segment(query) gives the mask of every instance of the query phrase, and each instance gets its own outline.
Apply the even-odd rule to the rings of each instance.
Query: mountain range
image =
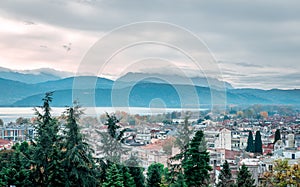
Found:
[[[298,105],[300,102],[300,89],[286,90],[274,89],[270,90],[252,89],[235,89],[229,83],[212,78],[194,77],[187,79],[188,78],[172,75],[149,74],[141,73],[128,73],[114,81],[109,79],[91,76],[67,77],[71,74],[67,72],[56,72],[55,70],[41,69],[39,71],[25,72],[18,72],[0,68],[0,106],[6,106],[23,107],[27,106],[31,107],[40,105],[45,92],[55,91],[52,106],[68,106],[72,105],[73,98],[77,94],[86,96],[84,97],[79,97],[80,104],[84,106],[96,106],[100,107],[121,106],[144,107],[154,106],[161,107],[161,104],[157,104],[158,99],[167,107],[171,108],[175,107],[177,108],[181,107],[188,108],[198,107],[198,104],[203,105],[211,105],[213,94],[214,103],[221,101],[226,101],[226,104],[248,105],[257,104],[281,104]],[[217,85],[213,89],[209,86],[210,84]],[[93,97],[92,101],[84,98]]]

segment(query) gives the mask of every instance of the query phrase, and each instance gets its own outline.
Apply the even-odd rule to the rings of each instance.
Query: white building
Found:
[[[231,150],[231,131],[225,128],[224,128],[220,130],[217,138],[216,139],[215,144],[215,148],[217,148]]]

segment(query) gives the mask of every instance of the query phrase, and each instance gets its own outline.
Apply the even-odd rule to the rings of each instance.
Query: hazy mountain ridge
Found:
[[[130,88],[130,87],[113,90],[113,95],[110,89],[101,89],[99,88],[95,89],[95,105],[92,103],[80,102],[83,106],[101,106],[105,107],[116,106],[148,107],[151,105],[151,101],[158,98],[163,101],[165,106],[171,108],[185,107],[187,108],[198,107],[197,102],[201,105],[211,105],[211,97],[212,91],[218,98],[222,96],[221,101],[226,101],[226,104],[239,104],[243,105],[260,104],[298,104],[300,101],[300,90],[276,90],[259,90],[260,93],[248,91],[240,94],[241,90],[227,90],[225,96],[222,91],[215,90],[205,87],[195,87],[188,85],[173,85],[154,83],[140,83]],[[53,106],[64,106],[72,104],[72,96],[73,90],[69,89],[70,90],[59,90],[55,92]],[[13,106],[36,106],[41,104],[41,100],[45,94],[41,93],[18,101],[13,104]],[[93,97],[94,90],[80,90],[89,97]],[[180,90],[180,95],[176,90]],[[125,95],[130,92],[129,96]],[[286,94],[289,95],[287,100]],[[269,97],[264,97],[265,94]],[[128,100],[128,105],[125,101]],[[186,98],[183,101],[182,98]],[[112,96],[113,98],[113,104],[112,101]]]
[[[45,92],[51,91],[55,91],[54,97],[53,106],[62,106],[71,105],[73,100],[72,96],[74,88],[81,90],[85,94],[90,95],[95,93],[95,100],[96,106],[125,106],[148,107],[154,99],[158,98],[163,101],[166,107],[192,107],[197,105],[197,103],[208,105],[211,104],[211,95],[213,94],[221,101],[225,101],[229,104],[241,104],[245,105],[252,104],[300,104],[300,89],[288,90],[284,90],[274,89],[270,90],[252,89],[236,89],[226,86],[226,90],[218,89],[214,90],[204,85],[199,84],[195,86],[193,83],[184,84],[182,77],[176,80],[171,79],[174,77],[159,76],[158,78],[154,76],[144,75],[130,79],[131,76],[137,74],[128,74],[115,81],[103,78],[90,76],[70,77],[62,79],[43,82],[41,83],[29,84],[17,81],[0,78],[0,106],[35,106],[40,105]],[[94,106],[94,103],[85,103],[85,101],[78,101],[84,106]],[[226,84],[226,82],[219,81],[218,84]],[[173,80],[167,82],[165,79]],[[226,91],[226,94],[224,95],[222,91]],[[113,104],[111,100],[113,97]],[[74,79],[76,84],[74,85]]]
[[[130,72],[126,74],[117,79],[116,82],[128,83],[132,85],[134,83],[142,82],[157,83],[161,83],[165,84],[166,83],[170,84],[185,85],[190,85],[202,87],[210,87],[212,86],[217,89],[221,89],[225,88],[229,89],[233,89],[233,86],[229,83],[225,81],[219,80],[215,78],[207,77],[187,77],[179,75],[172,75],[168,74],[162,75],[164,74],[146,73],[136,73]]]
[[[44,82],[46,81],[57,80],[68,77],[72,76],[73,74],[69,72],[59,71],[52,69],[48,68],[44,68],[32,70],[13,70],[6,68],[4,68],[0,67],[0,78],[7,79],[15,81],[17,81],[29,84],[34,84]]]

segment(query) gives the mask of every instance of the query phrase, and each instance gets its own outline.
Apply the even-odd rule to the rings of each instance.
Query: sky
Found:
[[[200,69],[195,67],[180,51],[163,44],[144,43],[127,49],[114,56],[110,54],[104,54],[113,57],[105,68],[101,70],[101,75],[114,79],[129,71],[159,73],[171,73],[184,72],[185,77],[198,75],[200,70],[206,75],[214,74],[238,88],[256,88],[269,89],[276,88],[287,89],[300,88],[300,68],[299,64],[300,54],[300,1],[293,0],[279,1],[270,0],[260,1],[212,0],[208,1],[190,0],[126,0],[21,0],[0,0],[0,67],[18,70],[24,70],[42,68],[51,68],[62,71],[89,73],[99,72],[101,68],[99,62],[91,63],[86,68],[81,69],[93,46],[97,46],[103,37],[112,36],[109,42],[103,44],[106,49],[93,54],[100,56],[110,48],[125,41],[144,41],[148,35],[155,35],[155,41],[166,41],[171,43],[180,41],[194,50],[200,49],[197,54],[209,53],[208,61],[214,59],[215,63],[210,66],[204,65]],[[155,26],[145,26],[139,29],[130,25],[150,21],[159,22],[176,26],[179,30],[174,29],[162,31]],[[202,43],[197,46],[183,34],[179,34],[180,28],[198,37]],[[125,25],[129,25],[117,35],[113,34]],[[208,63],[203,58],[203,64]]]

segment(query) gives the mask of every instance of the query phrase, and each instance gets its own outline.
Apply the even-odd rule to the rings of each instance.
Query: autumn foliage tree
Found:
[[[291,165],[288,164],[288,160],[283,160],[279,159],[274,162],[274,166],[273,171],[265,172],[264,174],[265,180],[264,185],[267,186],[283,187],[288,186],[295,186],[300,184],[300,163]]]

